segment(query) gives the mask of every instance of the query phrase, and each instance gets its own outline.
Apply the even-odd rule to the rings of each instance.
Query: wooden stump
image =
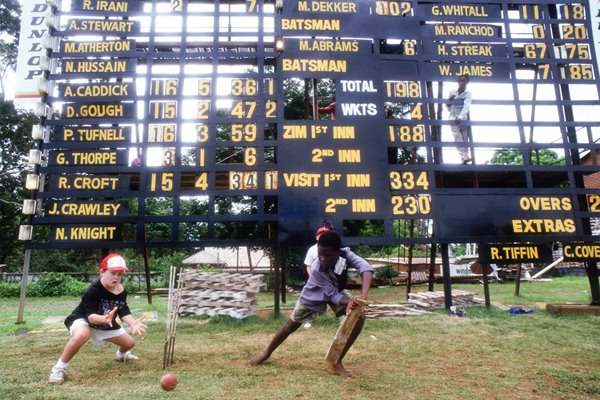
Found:
[[[358,298],[353,300],[358,302],[358,306],[349,312],[345,317],[336,334],[328,352],[325,358],[326,361],[331,364],[336,364],[341,361],[340,356],[348,340],[350,335],[354,329],[359,318],[364,311],[368,303],[363,300]]]

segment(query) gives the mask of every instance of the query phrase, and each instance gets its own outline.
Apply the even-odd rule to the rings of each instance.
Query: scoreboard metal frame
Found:
[[[515,0],[494,2],[361,0],[317,1],[72,0],[68,9],[55,4],[48,39],[48,68],[41,83],[45,104],[38,129],[44,132],[35,143],[44,156],[35,171],[42,179],[31,195],[38,209],[30,218],[34,239],[25,243],[26,248],[132,248],[296,244],[310,243],[315,228],[326,218],[342,233],[345,244],[398,244],[598,242],[589,222],[600,215],[600,192],[583,181],[600,172],[596,158],[600,136],[598,64],[591,18],[596,12],[588,1],[567,2]],[[468,74],[473,92],[469,147],[475,163],[464,165],[454,161],[455,145],[449,133],[451,123],[444,109],[448,94],[461,74]],[[306,118],[286,119],[287,85],[304,85],[310,102]],[[499,150],[519,155],[512,165],[490,165],[477,159]],[[560,155],[555,165],[540,165],[534,154],[548,149]],[[316,83],[326,80],[335,87],[334,98],[319,99]],[[335,119],[317,110],[324,101],[335,104]],[[353,226],[374,226],[369,236],[357,236]],[[413,235],[401,233],[403,224],[420,227]]]

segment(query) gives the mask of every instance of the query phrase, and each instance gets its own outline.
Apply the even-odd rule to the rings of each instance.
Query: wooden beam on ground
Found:
[[[575,304],[546,304],[546,310],[549,311],[562,314],[589,314],[600,315],[600,306],[595,305]]]

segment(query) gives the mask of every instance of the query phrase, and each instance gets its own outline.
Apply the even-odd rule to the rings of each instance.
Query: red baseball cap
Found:
[[[317,236],[325,232],[330,231],[330,229],[326,227],[321,227],[317,230],[316,235]]]
[[[100,270],[123,271],[129,271],[126,265],[126,263],[122,256],[118,254],[110,254],[105,257],[102,261],[100,265]]]

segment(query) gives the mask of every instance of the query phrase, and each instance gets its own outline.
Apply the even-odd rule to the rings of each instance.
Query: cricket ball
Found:
[[[170,373],[166,373],[168,374],[163,375],[160,381],[160,384],[163,390],[168,391],[174,390],[177,384],[177,378],[174,374]]]

